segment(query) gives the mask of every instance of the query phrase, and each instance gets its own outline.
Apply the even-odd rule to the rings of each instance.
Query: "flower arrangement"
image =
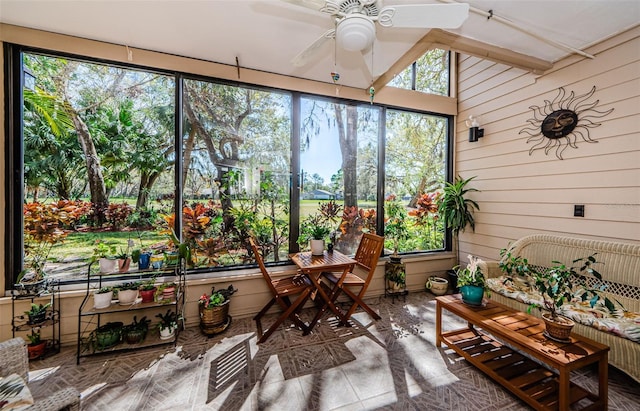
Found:
[[[484,275],[480,266],[484,261],[472,255],[468,255],[469,263],[465,268],[460,268],[456,267],[453,269],[457,269],[457,287],[470,286],[477,286],[482,288],[487,289],[486,283]]]

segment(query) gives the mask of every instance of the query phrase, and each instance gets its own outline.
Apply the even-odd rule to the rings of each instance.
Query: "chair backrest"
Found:
[[[255,239],[252,237],[248,237],[253,251],[254,257],[259,266],[261,272],[267,284],[274,296],[277,295],[277,291],[273,285],[271,277],[264,264],[262,256],[258,248]]]
[[[367,288],[376,269],[377,263],[382,251],[384,244],[384,237],[369,233],[365,233],[362,237],[354,258],[357,262],[357,267],[360,267],[362,270],[367,272],[366,278],[364,278],[365,283],[362,292],[366,291]]]

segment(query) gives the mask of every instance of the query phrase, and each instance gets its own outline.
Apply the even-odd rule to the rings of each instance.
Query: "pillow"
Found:
[[[0,410],[23,410],[34,403],[31,393],[24,380],[18,374],[12,374],[7,377],[0,377]]]

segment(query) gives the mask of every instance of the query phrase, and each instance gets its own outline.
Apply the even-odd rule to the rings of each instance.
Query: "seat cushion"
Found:
[[[558,312],[561,315],[571,319],[576,322],[606,332],[640,343],[640,313],[625,311],[621,309],[611,312],[601,303],[599,303],[591,307],[588,301],[581,301],[577,299],[561,306]],[[486,282],[492,291],[526,304],[542,304],[542,297],[538,292],[522,286],[518,286],[503,276],[493,278],[489,278]]]
[[[16,374],[12,374],[6,377],[0,377],[0,410],[21,410],[25,409],[34,403],[33,398],[27,385],[23,378],[22,378]]]

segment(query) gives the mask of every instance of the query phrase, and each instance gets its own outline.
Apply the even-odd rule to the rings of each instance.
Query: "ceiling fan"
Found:
[[[330,15],[335,20],[335,27],[328,30],[304,50],[292,59],[292,64],[297,67],[305,66],[325,42],[335,38],[337,45],[348,51],[359,51],[365,54],[371,47],[376,37],[376,23],[382,27],[399,28],[457,28],[468,18],[469,5],[465,3],[433,4],[412,4],[383,6],[381,0],[282,0],[290,3],[319,11]]]

